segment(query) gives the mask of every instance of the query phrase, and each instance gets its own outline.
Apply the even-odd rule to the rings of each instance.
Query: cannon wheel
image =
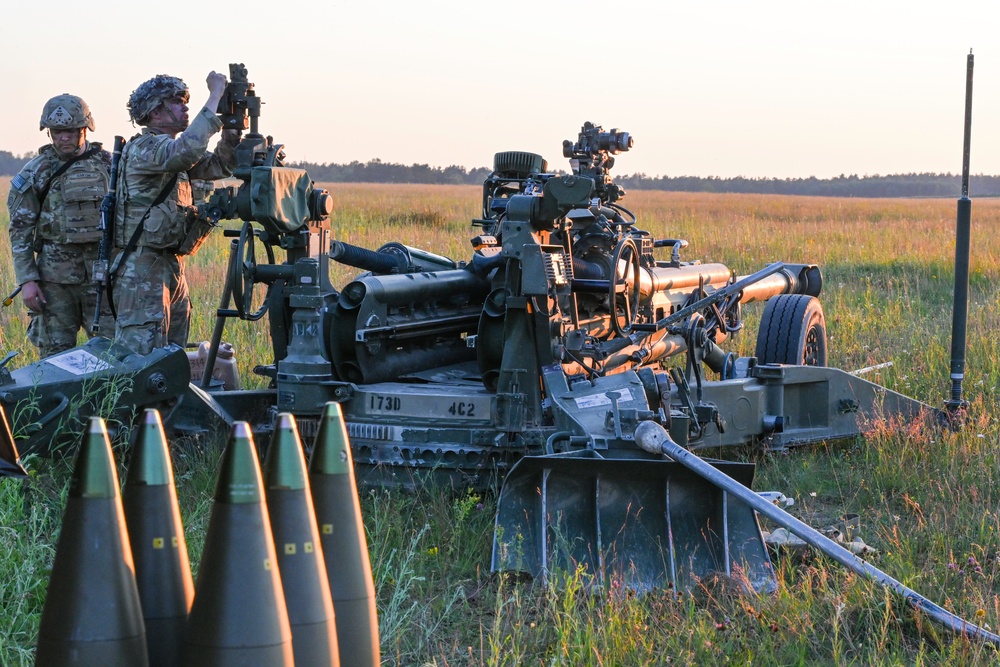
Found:
[[[819,299],[805,295],[778,295],[768,300],[762,317],[757,339],[756,356],[760,364],[773,363],[795,365],[827,366],[827,343],[825,317]]]
[[[259,232],[247,221],[242,227],[236,249],[236,261],[232,265],[232,272],[229,278],[232,284],[234,305],[239,317],[244,320],[255,321],[261,319],[267,310],[268,300],[265,296],[261,305],[255,312],[253,308],[253,292],[256,281],[257,264],[256,257],[256,237]],[[269,263],[274,265],[275,261],[273,250],[270,244],[262,243]],[[269,294],[271,286],[267,285]]]
[[[631,333],[633,324],[637,321],[640,302],[640,257],[634,242],[628,238],[620,240],[613,253],[611,264],[612,279],[609,286],[609,305],[612,311],[611,324],[616,335],[624,337]],[[625,272],[621,274],[620,265],[622,261],[626,262]]]

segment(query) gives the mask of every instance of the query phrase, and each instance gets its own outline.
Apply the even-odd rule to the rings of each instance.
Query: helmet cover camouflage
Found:
[[[57,130],[87,128],[94,132],[95,124],[88,106],[84,100],[77,96],[65,93],[49,99],[43,108],[40,121],[40,130],[47,129],[53,129]]]
[[[148,120],[149,114],[166,101],[179,96],[187,103],[189,99],[189,91],[187,86],[180,78],[160,74],[140,84],[132,93],[127,104],[131,120],[135,123],[142,125]]]

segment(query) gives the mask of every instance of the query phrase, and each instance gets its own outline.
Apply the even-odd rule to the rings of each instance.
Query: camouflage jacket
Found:
[[[214,152],[206,152],[210,137],[221,130],[222,122],[207,108],[202,108],[188,128],[174,139],[156,129],[146,128],[126,144],[119,167],[116,197],[117,201],[115,242],[117,247],[124,248],[140,223],[144,226],[137,245],[160,249],[176,249],[184,238],[186,222],[197,213],[193,205],[191,179],[213,180],[229,176],[235,164],[236,135],[223,134]],[[156,207],[151,206],[176,173],[177,181],[164,201]]]
[[[97,148],[98,152],[91,157],[77,161],[53,181],[52,176],[65,162],[51,144],[41,147],[37,156],[27,163],[12,181],[7,203],[10,215],[9,231],[16,281],[20,284],[39,280],[69,284],[81,284],[88,282],[101,234],[99,228],[101,202],[109,186],[111,157],[107,151],[100,150],[101,144],[88,142],[84,147],[84,152]],[[48,191],[43,202],[39,199],[47,185]]]

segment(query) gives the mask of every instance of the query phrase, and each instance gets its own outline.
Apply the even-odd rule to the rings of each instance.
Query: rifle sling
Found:
[[[95,155],[102,150],[98,145],[89,150],[64,162],[50,177],[43,188],[39,192],[38,200],[40,209],[47,196],[51,186],[57,178],[67,171],[72,165],[79,161],[86,159]]]
[[[110,298],[113,291],[113,284],[118,272],[126,258],[137,248],[139,238],[144,230],[144,224],[153,208],[163,203],[176,184],[179,175],[175,172],[153,202],[147,209],[130,238],[123,252],[117,257],[113,267],[108,271],[107,287],[112,313],[117,320],[117,311],[115,307],[113,298]]]
[[[91,157],[97,154],[102,150],[100,146],[94,146],[89,150],[64,162],[49,178],[43,187],[39,190],[38,195],[39,211],[41,211],[50,189],[55,180],[67,171],[71,166],[77,162]],[[32,246],[34,247],[37,240],[37,223],[34,228],[32,239]]]

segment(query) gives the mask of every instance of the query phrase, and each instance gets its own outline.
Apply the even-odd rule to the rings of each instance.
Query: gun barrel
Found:
[[[723,264],[714,263],[676,268],[656,267],[642,271],[640,275],[640,293],[645,299],[657,292],[688,291],[701,285],[718,289],[725,286],[730,282],[731,270]],[[775,295],[789,293],[807,294],[811,296],[819,296],[822,282],[819,268],[814,265],[785,264],[780,271],[750,284],[743,289],[742,303],[765,300]]]
[[[785,264],[781,270],[744,288],[740,299],[740,303],[750,303],[756,301],[762,301],[781,294],[802,294],[815,297],[820,295],[822,284],[822,279],[819,267],[814,265],[807,265]]]
[[[732,273],[728,267],[720,263],[710,263],[676,267],[655,267],[647,269],[641,272],[640,294],[645,297],[657,292],[664,292],[672,290],[690,290],[696,288],[700,285],[722,287],[728,283]]]

